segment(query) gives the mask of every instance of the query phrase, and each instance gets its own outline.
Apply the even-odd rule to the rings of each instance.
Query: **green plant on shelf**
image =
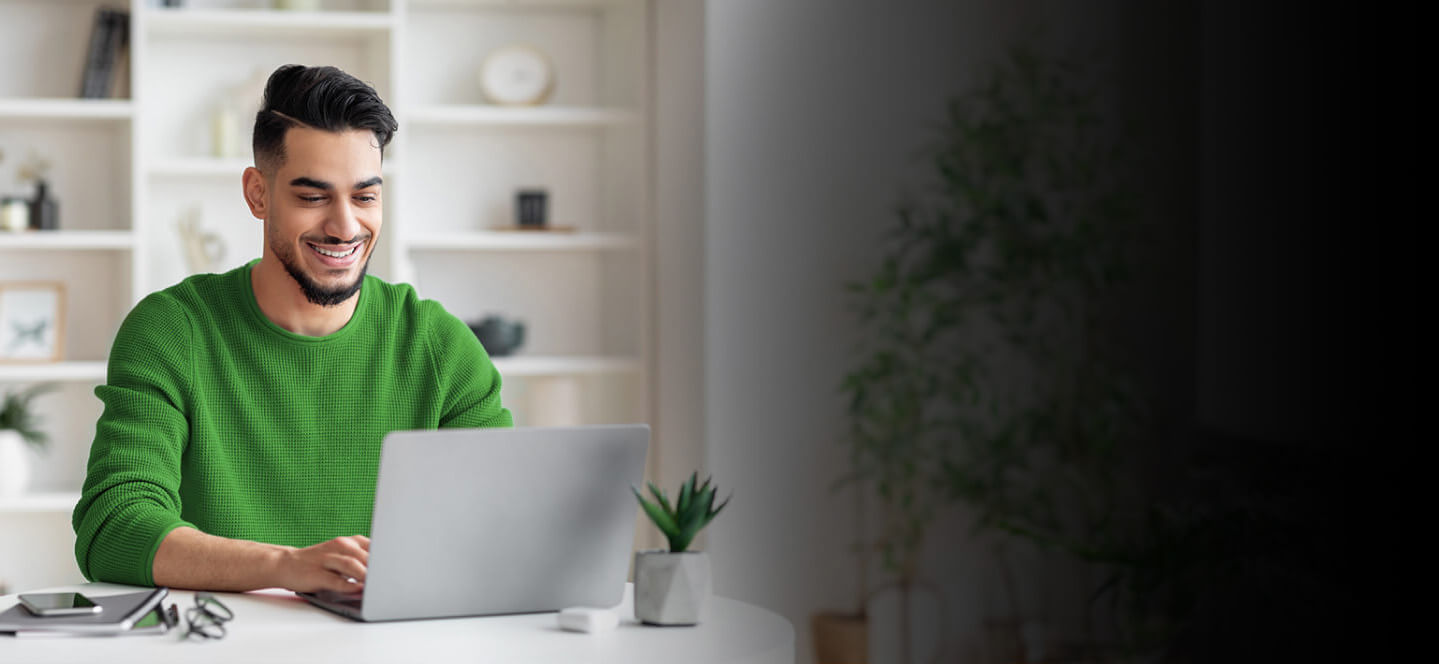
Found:
[[[655,501],[647,500],[638,488],[631,487],[642,508],[656,526],[668,540],[671,553],[684,553],[692,541],[705,526],[712,521],[729,502],[729,497],[716,508],[714,504],[717,487],[710,485],[710,477],[697,485],[697,473],[693,473],[681,486],[677,499],[673,504],[669,500],[667,494],[652,483],[646,483]]]
[[[19,434],[21,439],[38,451],[44,452],[50,439],[48,434],[40,429],[41,420],[32,409],[32,401],[38,396],[55,390],[58,386],[47,383],[35,385],[26,390],[7,392],[0,404],[0,431],[12,430]]]

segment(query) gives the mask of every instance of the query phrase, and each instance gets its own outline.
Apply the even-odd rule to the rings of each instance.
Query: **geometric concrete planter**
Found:
[[[700,622],[706,614],[712,587],[709,559],[706,552],[689,552],[675,553],[657,549],[637,552],[635,556],[635,584],[634,597],[635,617],[643,623],[655,625],[694,625]]]

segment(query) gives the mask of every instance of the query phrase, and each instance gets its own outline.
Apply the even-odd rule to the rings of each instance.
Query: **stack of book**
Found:
[[[19,603],[0,613],[0,634],[9,633],[18,637],[37,636],[78,636],[162,634],[179,623],[174,604],[167,612],[161,603],[168,593],[168,588],[160,587],[154,589],[115,595],[92,597],[93,602],[102,607],[99,613],[88,615],[62,616],[36,616]]]
[[[101,7],[96,10],[81,84],[80,97],[98,99],[128,96],[129,13],[123,10]]]

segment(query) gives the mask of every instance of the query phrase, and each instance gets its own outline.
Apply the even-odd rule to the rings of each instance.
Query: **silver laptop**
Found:
[[[641,485],[650,433],[649,425],[606,425],[577,427],[396,431],[384,437],[376,491],[367,577],[361,594],[298,593],[318,606],[358,620],[376,621],[554,611],[571,606],[613,607],[622,601],[639,506],[629,487]]]

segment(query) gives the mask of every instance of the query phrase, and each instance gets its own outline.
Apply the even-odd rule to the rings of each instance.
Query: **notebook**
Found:
[[[642,483],[650,430],[647,424],[570,427],[455,429],[392,432],[383,439],[370,540],[369,562],[364,590],[358,594],[298,593],[321,607],[358,620],[375,621],[552,611],[571,606],[615,606],[622,601],[639,508],[629,487]]]
[[[136,623],[157,607],[168,593],[168,589],[163,586],[149,590],[105,596],[90,596],[91,600],[102,607],[102,612],[93,615],[40,617],[32,614],[19,603],[0,613],[0,632],[39,632],[44,631],[77,634],[117,634],[129,632]]]

